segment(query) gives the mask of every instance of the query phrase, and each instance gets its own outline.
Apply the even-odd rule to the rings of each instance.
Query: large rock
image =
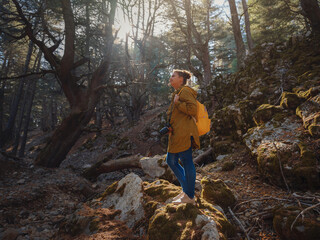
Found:
[[[173,182],[176,178],[173,173],[169,167],[166,163],[166,155],[155,155],[157,156],[149,157],[144,157],[140,159],[140,160],[141,167],[145,173],[149,176],[154,179],[159,178],[167,180],[171,182]]]
[[[179,188],[165,180],[158,180],[152,183],[144,183],[144,187],[146,195],[145,199],[146,199],[147,218],[149,218],[148,239],[156,240],[169,239],[213,239],[226,239],[234,234],[234,228],[228,221],[224,215],[219,209],[221,207],[216,207],[201,198],[197,200],[197,205],[185,204],[176,205],[169,203],[173,196],[177,195],[182,190]]]
[[[255,125],[252,119],[252,115],[256,108],[256,104],[252,101],[248,100],[244,100],[234,104],[230,105],[215,112],[212,118],[212,130],[218,135],[230,135],[236,137],[236,138],[247,131],[251,127]]]
[[[260,173],[270,181],[279,186],[286,186],[281,172],[280,163],[282,167],[284,177],[288,182],[290,187],[300,189],[304,188],[315,189],[319,187],[319,173],[317,167],[317,162],[315,154],[304,140],[304,136],[301,130],[302,125],[299,119],[295,115],[277,114],[269,121],[265,124],[249,130],[247,134],[244,135],[244,141],[254,157],[256,157]]]
[[[319,239],[320,233],[320,222],[316,219],[316,215],[311,212],[307,212],[302,216],[300,215],[293,226],[292,225],[298,215],[302,210],[296,207],[283,207],[274,211],[273,225],[275,230],[282,239],[293,240],[315,240]]]
[[[129,174],[118,182],[116,182],[107,188],[102,198],[102,208],[110,208],[120,210],[121,214],[117,217],[120,220],[125,221],[130,228],[134,227],[137,222],[141,220],[144,216],[143,199],[143,194],[142,181],[140,177],[133,173]]]
[[[203,178],[201,181],[202,188],[201,197],[207,201],[213,204],[220,205],[223,209],[227,209],[229,207],[234,205],[236,201],[236,199],[231,190],[227,187],[223,181],[219,179],[215,180],[212,180],[207,178]]]

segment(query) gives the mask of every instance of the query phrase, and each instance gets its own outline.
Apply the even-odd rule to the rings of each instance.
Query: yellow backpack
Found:
[[[196,99],[197,105],[197,110],[196,117],[193,117],[198,129],[199,136],[203,135],[209,132],[210,131],[211,119],[209,119],[207,110],[205,106],[197,100]],[[181,92],[183,88],[182,88],[178,94],[179,96]]]
[[[207,109],[206,111],[206,107],[197,100],[196,99],[197,105],[197,112],[196,119],[194,119],[196,123],[198,129],[199,135],[200,136],[205,134],[210,131],[211,119],[209,119]]]

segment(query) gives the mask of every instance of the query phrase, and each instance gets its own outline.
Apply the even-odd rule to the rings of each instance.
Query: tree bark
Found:
[[[245,21],[245,25],[247,40],[248,48],[249,52],[252,52],[253,46],[254,48],[251,32],[250,21],[248,9],[247,3],[246,1],[248,0],[242,0],[242,3],[244,11]]]
[[[93,112],[94,108],[93,108],[86,111],[78,112],[71,113],[68,117],[63,120],[60,126],[54,131],[53,135],[49,141],[46,146],[40,153],[35,160],[35,164],[39,165],[53,168],[54,167],[58,167],[64,159],[69,151],[80,136],[86,126],[90,120]]]
[[[232,25],[235,41],[236,45],[237,57],[237,66],[238,70],[243,67],[244,67],[245,49],[245,47],[241,33],[240,24],[239,17],[238,19],[238,14],[236,6],[235,0],[227,0],[229,1],[229,5],[232,18]]]
[[[309,20],[310,21],[312,30],[314,34],[319,35],[320,33],[320,8],[317,0],[300,0],[301,6],[303,10],[305,15]]]

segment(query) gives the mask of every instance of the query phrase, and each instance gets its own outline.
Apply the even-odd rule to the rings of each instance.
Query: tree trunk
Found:
[[[241,33],[240,24],[240,22],[238,16],[235,0],[227,0],[229,1],[229,5],[232,18],[232,25],[235,41],[236,45],[237,57],[237,66],[238,70],[242,67],[244,67],[245,49],[245,47]]]
[[[60,0],[64,24],[65,37],[64,38],[64,53],[60,60],[54,53],[55,48],[47,47],[45,42],[37,39],[33,31],[33,26],[25,15],[20,3],[16,0],[12,0],[22,23],[24,23],[24,28],[25,32],[32,42],[33,42],[40,48],[43,53],[45,58],[56,72],[59,83],[70,105],[71,113],[62,122],[56,130],[44,149],[40,152],[35,161],[36,164],[48,167],[58,167],[76,141],[91,118],[98,99],[101,92],[103,80],[109,67],[109,58],[112,52],[114,38],[112,30],[117,4],[117,0],[108,0],[109,7],[109,12],[103,12],[103,16],[107,16],[108,21],[104,22],[105,26],[105,54],[103,59],[98,67],[94,72],[91,77],[87,88],[79,85],[75,69],[85,63],[84,59],[75,62],[76,25],[72,7],[71,0]]]
[[[35,94],[36,87],[37,81],[36,79],[33,79],[30,85],[30,87],[27,91],[29,97],[28,98],[26,105],[26,113],[25,120],[23,128],[23,134],[21,140],[21,145],[19,151],[19,157],[24,157],[25,148],[26,144],[29,126],[31,113],[33,102]],[[40,50],[37,57],[38,58],[37,65],[35,68],[35,72],[38,72],[40,69],[41,63],[41,59],[42,53]]]
[[[210,83],[212,79],[210,78],[212,77],[211,68],[210,57],[209,52],[208,45],[204,45],[206,46],[203,46],[203,56],[202,60],[204,71],[203,77],[203,81],[201,89],[203,90],[207,89],[206,88]],[[204,92],[206,92],[205,90]]]
[[[78,139],[90,120],[93,113],[94,107],[85,111],[75,113],[71,113],[68,117],[64,119],[59,127],[54,131],[53,135],[49,141],[46,146],[40,153],[35,160],[35,164],[43,166],[52,168],[53,167],[58,167],[65,158],[67,154],[74,144]]]
[[[304,13],[309,20],[310,21],[313,33],[317,35],[320,34],[320,8],[318,2],[318,0],[300,0],[301,6],[304,12]]]
[[[3,123],[3,118],[4,114],[3,111],[4,95],[4,91],[6,83],[5,80],[3,80],[1,81],[0,98],[0,131],[1,137],[2,139]],[[1,69],[1,73],[0,76],[3,78],[7,76],[9,71],[10,65],[11,64],[10,53],[9,53],[5,55],[5,60],[4,58],[3,64]],[[1,148],[1,144],[0,146]]]
[[[10,114],[8,122],[6,127],[2,133],[1,136],[2,134],[0,141],[0,147],[3,147],[11,137],[17,114],[19,106],[19,104],[23,91],[25,81],[24,77],[19,83],[19,85],[15,96],[10,109]],[[28,52],[26,58],[23,74],[26,74],[28,70],[34,44],[31,40],[29,44]]]
[[[23,134],[21,140],[21,145],[19,151],[19,157],[24,157],[25,148],[26,144],[27,136],[29,127],[30,119],[31,112],[34,98],[36,88],[37,80],[32,80],[29,93],[30,93],[29,98],[26,105],[26,113],[23,130]]]
[[[253,47],[254,47],[252,38],[251,34],[250,21],[249,15],[248,8],[246,1],[247,0],[242,0],[243,10],[244,8],[245,23],[245,27],[246,31],[247,41],[249,52],[252,52]]]

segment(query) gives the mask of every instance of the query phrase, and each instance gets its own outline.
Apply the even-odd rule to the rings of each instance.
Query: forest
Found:
[[[48,0],[1,0],[0,9],[0,239],[147,239],[151,240],[242,239],[271,239],[312,240],[320,237],[320,0]],[[159,134],[159,130],[167,125],[167,112],[174,90],[168,82],[175,69],[185,69],[193,74],[188,83],[198,94],[198,100],[206,106],[211,122],[210,132],[200,137],[201,148],[191,152],[196,169],[195,204],[174,205],[170,202],[181,190],[180,184],[166,163],[168,136]]]

